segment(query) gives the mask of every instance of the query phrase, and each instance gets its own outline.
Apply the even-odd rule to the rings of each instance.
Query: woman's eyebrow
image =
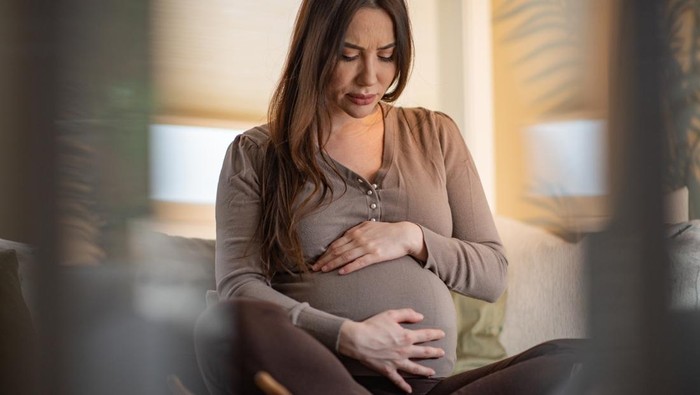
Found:
[[[361,50],[365,50],[365,48],[351,43],[345,42],[343,46],[353,49]],[[396,46],[396,43],[391,43],[384,46],[378,48],[378,50],[384,50],[392,48]]]

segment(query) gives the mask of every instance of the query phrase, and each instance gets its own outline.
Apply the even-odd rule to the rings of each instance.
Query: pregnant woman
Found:
[[[455,360],[457,326],[450,290],[488,301],[497,300],[506,285],[507,262],[474,163],[455,123],[444,114],[419,108],[401,108],[392,105],[405,87],[413,57],[411,30],[405,0],[305,0],[301,4],[284,72],[270,104],[269,123],[245,132],[230,145],[222,168],[217,199],[216,279],[221,302],[201,317],[196,331],[198,359],[211,393],[257,393],[252,376],[263,369],[294,394],[446,393],[544,393],[554,389],[569,376],[577,360],[573,341],[550,342],[493,365],[450,377]]]

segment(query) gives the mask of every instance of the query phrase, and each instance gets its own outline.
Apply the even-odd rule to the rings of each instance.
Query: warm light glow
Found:
[[[150,126],[150,163],[151,189],[150,196],[152,200],[182,203],[211,204],[215,203],[218,178],[225,153],[229,145],[242,130],[175,125],[156,124]]]
[[[607,157],[606,128],[604,120],[579,119],[575,120],[537,124],[525,130],[526,156],[531,179],[530,193],[541,196],[601,196],[607,194]]]

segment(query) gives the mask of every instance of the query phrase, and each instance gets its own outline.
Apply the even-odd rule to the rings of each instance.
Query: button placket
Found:
[[[377,210],[380,208],[378,196],[378,185],[373,183],[368,185],[371,188],[366,190],[366,193],[368,197],[368,201],[370,210],[369,215],[370,216],[369,221],[376,222],[380,216],[380,210]]]

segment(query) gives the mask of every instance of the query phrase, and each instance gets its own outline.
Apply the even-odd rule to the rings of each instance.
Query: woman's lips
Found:
[[[376,98],[376,94],[367,95],[355,94],[348,94],[347,96],[349,97],[350,101],[357,105],[367,105],[373,103],[374,99]]]

